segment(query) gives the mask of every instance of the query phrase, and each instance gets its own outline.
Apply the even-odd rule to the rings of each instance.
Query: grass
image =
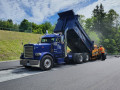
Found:
[[[20,55],[23,51],[23,46],[25,44],[29,43],[28,42],[32,43],[36,43],[40,40],[38,39],[42,36],[40,34],[36,34],[26,33],[18,32],[8,31],[4,31],[0,30],[0,61],[4,61],[11,60],[19,59]],[[23,43],[23,45],[21,44]]]

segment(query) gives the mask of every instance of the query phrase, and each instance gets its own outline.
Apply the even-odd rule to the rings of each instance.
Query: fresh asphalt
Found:
[[[115,57],[111,56],[105,61],[102,61],[98,60],[93,62],[89,62],[81,64],[67,65],[59,65],[55,66],[52,70],[46,71],[42,71],[36,68],[24,69],[26,68],[21,68],[9,70],[0,71],[0,90],[120,90],[120,59],[119,57]],[[15,63],[12,67],[15,65],[16,67]],[[11,63],[13,63],[12,61]]]

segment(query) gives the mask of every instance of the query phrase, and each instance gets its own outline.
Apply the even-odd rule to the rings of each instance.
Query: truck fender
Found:
[[[53,59],[54,61],[54,58],[52,54],[48,52],[45,52],[41,53],[40,61],[45,55],[50,55]]]

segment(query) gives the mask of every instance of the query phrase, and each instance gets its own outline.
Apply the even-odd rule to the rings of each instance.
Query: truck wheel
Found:
[[[45,55],[42,59],[40,63],[40,66],[41,70],[50,70],[53,66],[53,58],[49,55]]]
[[[85,53],[84,56],[84,61],[87,62],[88,62],[90,58],[89,55],[90,54]]]
[[[81,64],[83,61],[83,55],[81,54],[77,54],[76,61],[77,64]]]

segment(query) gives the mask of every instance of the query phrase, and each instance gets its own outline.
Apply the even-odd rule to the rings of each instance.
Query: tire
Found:
[[[84,56],[84,61],[87,62],[88,62],[90,58],[89,54],[85,53]]]
[[[78,57],[77,60],[77,64],[79,64],[83,63],[83,55],[82,54],[78,54],[77,57]]]
[[[66,64],[70,64],[70,60],[67,58],[65,58],[65,62]]]
[[[43,55],[42,61],[41,59],[40,66],[41,70],[45,71],[46,70],[50,70],[53,66],[53,58],[49,55],[45,55],[44,57]]]
[[[73,59],[74,63],[79,64],[83,63],[83,55],[79,53],[74,53]]]
[[[106,57],[106,54],[102,54],[102,61],[105,61]]]
[[[101,55],[98,55],[97,58],[97,60],[100,60],[101,59]]]

